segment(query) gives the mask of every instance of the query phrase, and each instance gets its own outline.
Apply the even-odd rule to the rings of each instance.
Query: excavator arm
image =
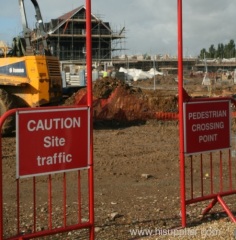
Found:
[[[21,16],[21,20],[23,29],[23,33],[26,45],[26,51],[25,55],[32,55],[33,52],[31,44],[31,29],[29,29],[27,20],[26,15],[24,3],[24,0],[19,0],[19,4]]]
[[[33,3],[36,13],[36,18],[38,26],[39,32],[39,36],[36,37],[40,37],[42,38],[43,46],[45,47],[43,48],[48,50],[48,48],[47,39],[48,35],[45,30],[43,20],[39,6],[37,0],[31,0],[32,4]]]
[[[39,5],[38,4],[37,0],[31,0],[32,3],[35,9],[36,14],[35,17],[36,17],[38,30],[37,31],[37,36],[38,40],[40,37],[42,40],[43,47],[45,52],[45,55],[51,55],[50,52],[47,41],[48,35],[45,30],[43,21]],[[30,30],[28,26],[25,8],[24,4],[24,0],[19,0],[19,4],[23,29],[24,38],[26,43],[26,51],[25,55],[32,55],[33,49],[32,50],[31,35],[32,31]]]

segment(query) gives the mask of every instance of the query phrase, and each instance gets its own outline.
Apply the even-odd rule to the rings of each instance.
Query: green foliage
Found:
[[[218,44],[217,48],[212,44],[207,51],[204,47],[200,52],[199,58],[204,58],[204,54],[206,58],[231,58],[236,57],[235,54],[236,54],[235,43],[233,39],[231,39],[228,44],[225,44],[225,45],[221,43]]]

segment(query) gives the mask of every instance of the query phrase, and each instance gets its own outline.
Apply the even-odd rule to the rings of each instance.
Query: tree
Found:
[[[233,39],[231,39],[228,44],[219,43],[216,50],[213,44],[211,44],[207,52],[205,48],[203,48],[200,52],[200,53],[199,57],[203,59],[205,54],[206,59],[207,58],[229,58],[236,57],[236,48],[235,43]]]
[[[230,40],[228,44],[225,45],[225,57],[230,58],[234,57],[235,55],[235,45],[234,40]]]
[[[199,57],[203,59],[204,59],[205,55],[207,55],[208,54],[205,48],[203,48],[200,52],[200,56]]]
[[[211,58],[215,58],[216,56],[216,50],[213,44],[212,44],[209,49],[209,55],[207,57]]]
[[[221,42],[220,44],[218,44],[217,52],[216,56],[217,55],[216,57],[220,58],[224,58],[224,46]]]

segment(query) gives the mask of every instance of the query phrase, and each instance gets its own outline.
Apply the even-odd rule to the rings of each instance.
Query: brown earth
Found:
[[[155,119],[155,112],[177,112],[177,84],[174,80],[174,76],[160,77],[156,80],[156,90],[152,91],[154,80],[133,82],[132,87],[118,80],[104,79],[94,85],[94,102],[95,118],[93,136],[94,134],[94,171],[95,227],[97,240],[121,240],[142,239],[146,236],[152,236],[147,232],[134,232],[138,230],[150,230],[171,229],[181,226],[180,208],[179,153],[178,121],[174,120],[170,121]],[[16,182],[15,178],[16,166],[16,137],[3,138],[3,207],[3,215],[4,235],[9,236],[16,231],[16,219],[17,215],[16,202]],[[231,239],[226,237],[225,232],[233,238],[233,232],[229,219],[219,206],[202,220],[201,211],[206,207],[207,202],[195,204],[189,208],[187,220],[189,226],[201,226],[207,223],[211,224],[207,229],[214,227],[224,232],[223,239]],[[21,206],[20,210],[22,233],[32,231],[33,188],[32,178],[20,180],[20,196]],[[36,194],[37,230],[47,229],[48,221],[48,176],[36,177],[37,187]],[[59,227],[63,225],[62,212],[63,195],[62,184],[63,174],[58,173],[52,176],[53,186],[53,226]],[[75,224],[77,217],[77,173],[67,173],[67,224]],[[88,218],[87,187],[87,171],[82,169],[82,222]],[[80,230],[44,238],[46,239],[89,239],[87,230]],[[207,89],[199,84],[201,80],[190,79],[191,84],[185,86],[189,92],[199,89],[198,94],[208,95]],[[83,104],[85,94],[78,93],[66,101],[66,105]],[[235,203],[234,199],[229,198],[230,207],[235,209]],[[227,223],[227,231],[220,228]],[[190,239],[187,235],[180,239]],[[115,104],[119,98],[119,107]],[[159,239],[159,237],[153,235],[153,239]],[[163,236],[164,238],[169,240],[170,236]],[[226,87],[224,92],[230,93]],[[221,239],[217,235],[215,239]],[[115,94],[111,95],[116,90]]]

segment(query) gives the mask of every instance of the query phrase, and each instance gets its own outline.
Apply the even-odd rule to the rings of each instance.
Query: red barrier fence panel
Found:
[[[236,219],[231,210],[223,199],[232,195],[236,194],[236,153],[235,148],[236,144],[231,136],[233,124],[232,117],[235,115],[231,113],[231,99],[210,98],[205,101],[191,99],[188,103],[184,103],[184,135],[185,145],[184,149],[185,153],[184,160],[184,164],[181,170],[184,174],[181,183],[181,205],[182,227],[186,226],[187,212],[186,208],[191,205],[196,207],[196,204],[202,202],[208,202],[202,212],[202,216],[205,216],[218,202],[218,204],[234,223]]]
[[[0,233],[0,238],[5,240],[42,238],[43,237],[56,234],[59,239],[85,238],[90,240],[94,239],[94,219],[91,201],[93,201],[93,192],[90,188],[92,179],[89,173],[90,170],[89,153],[90,140],[89,135],[89,112],[87,107],[82,108],[83,114],[76,108],[47,108],[33,109],[11,110],[3,115],[0,119],[0,129],[6,118],[13,114],[20,115],[19,111],[23,111],[23,119],[17,120],[29,127],[22,127],[21,123],[17,132],[22,132],[14,138],[4,138],[0,135],[0,156],[1,160],[0,169],[1,174],[0,181],[0,214],[1,218]],[[85,129],[85,141],[88,147],[83,154],[88,161],[84,163],[80,163],[80,157],[75,150],[81,151],[80,144],[78,140],[81,136],[68,134],[67,128],[72,126],[67,116],[74,116],[74,111],[87,121],[87,123],[80,123]],[[42,124],[45,112],[50,116],[54,116],[56,129],[53,133],[49,129],[50,123],[45,130]],[[12,153],[6,152],[9,142],[16,145],[16,154]],[[35,119],[30,114],[30,118],[24,116],[24,111],[37,115]],[[58,162],[58,166],[51,169],[47,167],[54,162]],[[64,110],[66,112],[64,124],[60,123],[58,119],[63,119]],[[40,115],[38,124],[35,121]],[[73,162],[72,167],[67,167]],[[61,127],[66,127],[63,129],[57,129]],[[73,132],[78,131],[73,128]]]
[[[222,151],[212,152],[194,155],[186,156],[185,175],[186,181],[185,192],[186,196],[185,203],[186,206],[192,204],[204,201],[211,201],[205,208],[202,212],[203,216],[207,214],[215,205],[217,202],[221,205],[223,209],[228,215],[233,222],[236,222],[235,218],[225,203],[222,198],[231,195],[236,194],[235,176],[236,176],[235,160],[235,156],[232,158],[230,150],[224,150]]]
[[[217,99],[202,99],[200,105],[195,105],[199,111],[194,111],[194,107],[189,111],[195,115],[189,115],[188,102],[192,100],[183,87],[183,37],[182,0],[177,0],[178,52],[178,90],[179,122],[179,138],[180,178],[180,190],[182,227],[185,227],[187,218],[186,207],[190,205],[205,201],[211,201],[202,213],[205,215],[218,203],[228,215],[233,222],[236,222],[236,219],[222,197],[224,197],[236,194],[235,178],[236,174],[235,161],[235,150],[231,151],[231,140],[229,128],[232,125],[227,123],[227,119],[229,119],[235,114],[230,114],[221,101],[218,106],[214,103],[212,105],[215,109],[216,115],[208,115],[211,110],[211,102]],[[235,99],[227,99],[235,105],[236,105]],[[204,100],[208,104],[203,104]],[[195,120],[199,122],[191,122]],[[219,106],[220,112],[218,112]]]

